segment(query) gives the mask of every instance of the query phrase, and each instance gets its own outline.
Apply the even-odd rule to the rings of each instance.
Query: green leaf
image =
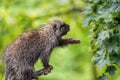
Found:
[[[105,51],[105,48],[103,47],[101,47],[97,52],[98,55],[104,55]]]
[[[98,69],[100,70],[104,67],[102,66],[109,65],[110,65],[110,61],[108,57],[107,59],[101,59],[98,64],[99,65]]]
[[[108,18],[103,19],[105,20],[103,21],[107,23],[112,21],[112,19],[107,17]]]
[[[85,27],[89,25],[92,19],[92,17],[90,16],[86,18],[83,24],[84,24]]]
[[[98,56],[97,58],[97,56],[93,56],[92,60],[93,60],[95,65],[98,64],[101,59],[102,58]]]
[[[108,72],[110,76],[114,76],[115,75],[116,67],[112,66],[108,66],[106,70],[107,74]]]
[[[120,66],[120,55],[118,54],[119,55],[115,54],[114,54],[112,55],[111,56],[111,60],[116,64]]]
[[[98,41],[100,44],[103,40],[108,39],[110,38],[109,31],[101,31],[98,35]]]
[[[108,80],[107,76],[104,74],[103,75],[97,78],[97,80]]]

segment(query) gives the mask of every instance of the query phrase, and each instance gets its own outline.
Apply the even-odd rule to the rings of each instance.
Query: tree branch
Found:
[[[68,10],[55,13],[42,16],[37,17],[34,19],[41,19],[42,18],[54,16],[58,16],[67,14],[79,12],[83,12],[84,10],[80,8],[73,8]]]

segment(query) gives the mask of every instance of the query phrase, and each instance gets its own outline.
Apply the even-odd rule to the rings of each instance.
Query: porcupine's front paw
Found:
[[[79,39],[71,38],[67,38],[69,39],[69,43],[74,44],[79,44],[80,42],[80,40]]]

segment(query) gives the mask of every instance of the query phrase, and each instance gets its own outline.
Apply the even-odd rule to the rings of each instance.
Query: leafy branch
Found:
[[[92,39],[91,44],[91,50],[93,54],[93,59],[94,63],[96,66],[97,74],[98,78],[96,79],[101,80],[106,80],[108,79],[106,74],[108,73],[110,77],[114,75],[116,70],[120,67],[120,1],[118,0],[106,0],[106,2],[103,0],[92,0],[88,5],[85,12],[87,16],[87,17],[84,23],[88,25],[90,24],[92,25],[91,34]]]

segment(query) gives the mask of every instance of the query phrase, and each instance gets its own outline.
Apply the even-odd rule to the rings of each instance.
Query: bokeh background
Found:
[[[50,60],[50,64],[54,66],[54,70],[49,74],[45,76],[40,76],[39,79],[42,80],[93,80],[94,78],[94,71],[91,59],[92,54],[89,52],[90,40],[89,35],[89,31],[90,27],[83,27],[83,21],[85,17],[84,16],[83,10],[86,5],[86,2],[83,0],[0,0],[0,80],[3,80],[5,75],[5,64],[2,60],[3,50],[4,52],[5,47],[11,43],[16,37],[24,31],[38,28],[42,25],[48,23],[50,18],[54,17],[58,17],[62,19],[71,26],[71,31],[65,36],[63,37],[72,37],[77,38],[81,40],[81,44],[73,45],[69,45],[68,47],[64,48],[56,48],[52,53]],[[35,69],[37,70],[42,68],[42,63],[41,65],[40,59],[35,65]]]

